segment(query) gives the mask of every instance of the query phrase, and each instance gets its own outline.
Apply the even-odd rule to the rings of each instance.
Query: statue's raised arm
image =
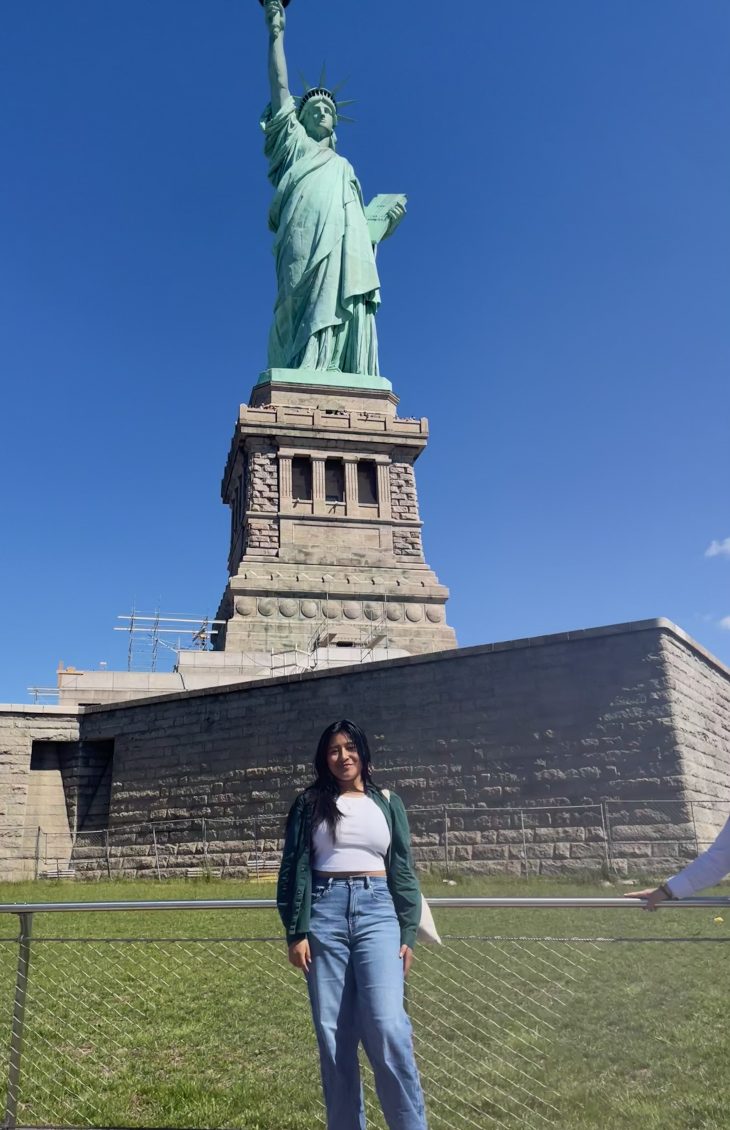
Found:
[[[289,96],[287,64],[284,49],[284,33],[286,18],[281,0],[265,0],[265,18],[269,33],[269,76],[271,92],[271,104],[273,112],[277,113],[282,107]]]
[[[284,46],[285,4],[280,0],[265,0],[265,15],[269,33],[269,69],[271,100],[261,123],[266,135],[265,151],[275,195],[269,214],[269,226],[273,234],[278,289],[268,350],[270,369],[301,369],[315,374],[324,371],[378,377],[379,367],[375,317],[380,301],[380,285],[374,250],[378,243],[391,235],[405,214],[405,195],[377,196],[366,211],[361,187],[351,164],[337,152],[336,128],[346,101],[337,100],[338,87],[328,88],[324,70],[318,86],[306,86],[301,98],[290,95]]]

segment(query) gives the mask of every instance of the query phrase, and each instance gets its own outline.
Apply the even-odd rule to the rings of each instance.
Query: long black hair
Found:
[[[337,780],[331,772],[328,762],[328,751],[333,738],[338,734],[345,734],[356,746],[360,758],[362,782],[365,787],[372,782],[371,755],[366,734],[354,723],[346,718],[329,725],[323,732],[319,740],[314,761],[316,778],[308,790],[313,805],[312,830],[324,821],[334,840],[336,833],[336,828],[342,816],[336,802],[340,792]]]

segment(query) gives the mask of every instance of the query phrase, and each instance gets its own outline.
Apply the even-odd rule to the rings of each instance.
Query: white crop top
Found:
[[[385,815],[371,798],[339,796],[336,803],[343,816],[336,826],[336,838],[334,842],[326,823],[318,824],[313,833],[313,842],[312,866],[314,871],[352,873],[384,870],[384,859],[390,845],[390,833]]]

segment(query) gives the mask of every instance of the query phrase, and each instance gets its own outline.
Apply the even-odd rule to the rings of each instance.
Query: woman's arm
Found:
[[[277,907],[284,926],[288,930],[290,923],[292,895],[292,888],[296,881],[297,846],[299,841],[303,809],[302,797],[298,797],[290,809],[287,819],[285,833],[285,839],[281,862],[278,874],[276,895]]]
[[[647,909],[654,910],[657,904],[669,896],[675,898],[686,898],[697,892],[714,885],[730,872],[730,818],[726,823],[711,846],[680,872],[655,889],[629,893],[628,897],[647,899]]]
[[[271,92],[271,105],[273,114],[278,113],[289,96],[287,64],[284,49],[285,12],[280,0],[266,0],[265,11],[266,22],[269,29],[269,76]]]
[[[284,846],[277,884],[277,907],[289,939],[294,911],[292,903],[297,876],[297,862],[298,846],[302,830],[302,822],[304,818],[304,799],[300,796],[290,810],[287,820]],[[295,936],[288,946],[288,956],[290,963],[308,974],[311,962],[311,954],[308,940],[305,936]]]
[[[388,875],[388,882],[401,930],[401,943],[411,951],[414,947],[421,909],[421,893],[412,858],[410,843],[410,834],[406,812],[403,803],[397,795],[390,793],[390,805],[392,817],[392,837]]]
[[[683,898],[716,884],[730,872],[730,818],[724,826],[710,847],[679,873],[667,881],[667,885],[675,898]]]

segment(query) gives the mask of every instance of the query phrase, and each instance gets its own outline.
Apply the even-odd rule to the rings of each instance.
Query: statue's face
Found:
[[[322,97],[314,97],[307,102],[302,113],[301,122],[306,132],[312,139],[321,142],[331,138],[334,132],[336,123],[336,114],[331,102],[327,99]]]

